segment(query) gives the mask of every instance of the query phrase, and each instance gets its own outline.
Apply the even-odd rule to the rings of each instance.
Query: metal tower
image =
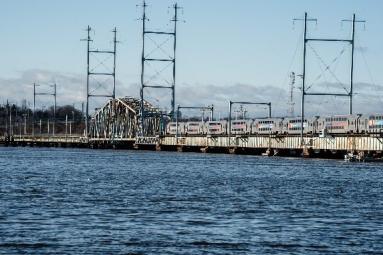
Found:
[[[300,135],[301,145],[304,146],[303,135],[304,129],[305,111],[305,96],[332,96],[349,97],[349,114],[353,113],[352,103],[353,95],[354,71],[354,58],[355,36],[355,23],[359,22],[364,23],[366,22],[363,20],[357,20],[354,13],[352,20],[342,20],[342,22],[352,22],[352,33],[350,39],[324,38],[307,38],[307,22],[312,21],[317,22],[317,19],[308,19],[307,12],[304,15],[304,19],[294,19],[294,21],[298,20],[302,20],[304,22],[303,53],[303,66],[302,79],[301,102],[301,130]],[[332,92],[311,93],[307,92],[305,85],[306,85],[306,46],[309,41],[322,42],[328,42],[349,43],[351,46],[351,57],[350,80],[350,85],[348,93],[330,93]]]
[[[173,32],[159,31],[153,31],[147,30],[146,25],[146,21],[148,20],[146,16],[146,11],[147,5],[145,0],[143,0],[142,9],[143,7],[142,22],[142,46],[141,69],[141,82],[140,97],[141,101],[140,110],[140,128],[141,136],[145,136],[145,118],[147,114],[144,107],[145,88],[167,89],[171,89],[171,111],[169,115],[173,120],[175,117],[175,94],[176,72],[176,44],[177,30],[178,14],[178,10],[182,8],[175,3],[173,6],[174,12],[174,18],[170,21],[174,22]],[[146,52],[145,47],[145,40],[147,39],[147,35],[170,36],[173,38],[173,53],[171,57],[167,58],[157,58],[151,57],[153,51],[148,53]],[[148,62],[170,62],[172,66],[172,79],[171,84],[151,84],[151,80],[147,81],[145,79],[145,64]],[[157,43],[157,49],[162,49],[162,45]],[[158,75],[164,70],[157,72]]]
[[[86,95],[86,102],[85,125],[85,136],[88,137],[89,127],[89,101],[90,97],[103,97],[116,99],[115,98],[116,74],[116,64],[117,42],[118,44],[117,37],[117,29],[115,28],[111,31],[114,35],[113,40],[113,50],[97,50],[99,49],[92,50],[90,47],[90,43],[93,42],[90,35],[92,28],[88,25],[87,30],[87,38],[82,40],[87,42],[87,72]],[[90,89],[90,78],[93,76],[111,76],[113,80],[113,89],[112,94],[94,94]],[[102,66],[106,67],[104,62],[112,56],[113,58],[113,66],[111,72],[96,72],[97,67]],[[101,61],[98,60],[98,63],[91,68],[91,61],[90,59],[91,55],[109,55]],[[100,87],[104,85],[95,79],[99,86]]]

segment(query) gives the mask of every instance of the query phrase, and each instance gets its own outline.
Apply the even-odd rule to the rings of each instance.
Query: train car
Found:
[[[329,134],[345,134],[360,133],[359,129],[360,125],[360,119],[361,115],[338,115],[336,116],[328,116],[320,118],[321,125],[322,125],[324,130]]]
[[[290,118],[286,118],[283,120],[283,124],[282,133],[288,135],[297,135],[301,133],[301,117],[288,117]],[[303,123],[303,133],[306,134],[309,132],[309,124],[307,119],[305,119]]]
[[[240,120],[232,120],[231,123],[231,134],[242,135],[246,135],[251,133],[252,122],[254,121],[250,120],[246,120],[242,119]]]
[[[190,135],[200,135],[205,134],[205,126],[204,122],[200,121],[201,122],[192,121],[194,122],[186,122],[184,127],[185,129],[185,134]]]
[[[264,119],[255,119],[252,125],[252,134],[280,134],[282,133],[283,125],[283,118],[268,118]]]
[[[177,130],[176,126],[177,128],[176,122],[169,122],[166,127],[166,134],[171,135],[176,135]],[[184,135],[185,133],[185,123],[181,122],[178,122],[178,135]]]
[[[360,127],[361,131],[365,131],[366,133],[375,134],[379,134],[383,133],[383,114],[374,114],[361,118],[361,123]]]
[[[221,121],[207,121],[205,124],[205,129],[207,134],[210,135],[222,135],[227,134],[227,121],[225,120]]]

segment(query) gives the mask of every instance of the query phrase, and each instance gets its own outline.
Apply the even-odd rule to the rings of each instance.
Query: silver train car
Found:
[[[226,134],[227,130],[227,121],[225,120],[221,121],[207,121],[205,124],[206,134],[211,135],[222,135]]]
[[[177,126],[176,122],[169,122],[166,127],[166,134],[175,135],[176,135],[177,130]],[[185,134],[185,123],[183,122],[178,122],[178,134],[181,135]]]
[[[252,125],[252,134],[280,134],[282,133],[283,125],[283,118],[268,118],[264,119],[255,119]]]
[[[297,135],[301,133],[301,118],[299,117],[288,117],[290,118],[285,118],[283,122],[282,134],[288,135],[287,134],[293,135]],[[305,119],[303,123],[303,133],[306,134],[308,133],[309,127],[307,119]]]
[[[365,133],[378,134],[383,134],[383,114],[371,114],[371,115],[361,118],[361,131]]]
[[[325,131],[326,133],[331,134],[356,134],[360,133],[360,129],[361,125],[360,121],[361,115],[338,115],[336,116],[329,116],[323,117],[318,120],[320,122],[321,126]]]
[[[231,123],[231,134],[240,135],[246,135],[251,134],[252,129],[252,125],[253,121],[251,120],[246,120],[243,119],[239,120],[232,120]]]
[[[198,122],[194,121],[195,122],[186,122],[184,126],[185,134],[188,135],[196,135],[205,134],[205,123],[201,121],[202,122]]]

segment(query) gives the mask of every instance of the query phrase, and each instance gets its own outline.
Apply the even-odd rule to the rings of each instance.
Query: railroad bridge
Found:
[[[379,134],[366,134],[334,136],[304,136],[303,143],[298,135],[249,135],[245,136],[237,135],[182,135],[165,135],[165,127],[171,118],[148,102],[144,102],[145,115],[144,122],[144,130],[142,131],[141,115],[140,110],[141,103],[140,99],[129,97],[110,99],[99,109],[93,114],[90,123],[89,137],[79,136],[15,136],[11,138],[1,138],[0,142],[6,145],[14,145],[78,147],[105,148],[130,148],[143,149],[148,148],[160,150],[194,151],[211,152],[244,153],[272,155],[302,155],[324,157],[341,156],[350,152],[360,155],[373,155],[382,158],[383,146],[383,136]]]
[[[344,155],[349,152],[361,154],[372,154],[381,156],[383,149],[383,137],[379,135],[371,135],[367,134],[334,136],[313,136],[308,135],[303,138],[303,143],[298,135],[250,135],[246,136],[236,135],[229,136],[225,135],[205,135],[177,136],[165,134],[165,128],[170,118],[160,110],[147,102],[144,102],[145,115],[144,132],[141,131],[140,114],[140,99],[129,97],[114,99],[110,100],[94,114],[91,121],[89,143],[103,147],[127,147],[132,148],[149,147],[159,150],[196,151],[201,151],[205,152],[212,151],[235,153],[249,152],[250,153],[272,155],[301,155],[302,153],[309,156],[322,155],[328,156],[337,155]]]

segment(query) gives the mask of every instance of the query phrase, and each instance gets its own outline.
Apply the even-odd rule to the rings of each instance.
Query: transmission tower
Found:
[[[303,49],[303,71],[302,75],[301,114],[301,129],[300,135],[301,145],[304,146],[303,135],[304,130],[305,108],[305,96],[330,96],[349,97],[349,114],[353,114],[353,109],[352,107],[354,75],[354,59],[355,37],[355,23],[365,23],[365,20],[357,20],[354,13],[351,20],[342,20],[342,22],[352,22],[352,33],[350,39],[326,38],[307,38],[307,22],[313,21],[317,22],[317,19],[308,19],[307,13],[304,14],[304,19],[294,19],[294,21],[300,20],[304,22]],[[351,46],[351,60],[350,77],[349,90],[345,93],[335,93],[327,92],[309,93],[305,87],[306,83],[306,66],[307,44],[312,41],[317,42],[349,43]],[[329,69],[329,64],[325,69]]]
[[[87,72],[86,95],[86,102],[85,125],[85,134],[88,138],[89,126],[89,99],[92,97],[98,97],[111,98],[115,99],[116,73],[116,66],[117,40],[117,30],[115,27],[112,31],[113,35],[113,50],[105,50],[91,49],[90,44],[93,41],[90,35],[92,29],[89,25],[86,30],[87,32],[87,38],[82,40],[87,42]],[[98,89],[96,87],[91,92],[90,87],[90,77],[112,77],[113,81],[113,89],[111,94],[97,94],[93,92]],[[96,71],[97,67],[104,66],[107,70],[108,68],[105,63],[110,57],[113,57],[113,63],[112,70],[103,72]],[[91,56],[95,56],[97,55],[103,55],[103,60],[101,61],[95,57],[99,63],[96,64],[91,64]],[[95,78],[95,80],[99,88],[105,85],[100,82]]]
[[[171,89],[171,111],[168,115],[173,119],[175,119],[175,94],[176,72],[176,42],[177,32],[178,12],[180,8],[176,2],[173,6],[174,12],[174,17],[170,20],[174,23],[173,32],[159,31],[155,31],[147,30],[146,25],[146,21],[148,21],[146,14],[147,5],[145,0],[143,0],[142,7],[143,11],[142,18],[142,46],[141,69],[141,82],[140,97],[141,101],[140,106],[140,132],[143,137],[145,133],[145,128],[144,126],[146,114],[144,106],[145,94],[145,88],[166,89]],[[172,79],[170,84],[152,84],[150,80],[148,81],[145,80],[145,64],[151,62],[167,62],[171,63],[172,67]],[[168,36],[172,37],[173,41],[173,54],[167,58],[161,58],[151,57],[153,52],[146,53],[145,44],[148,35],[163,36]],[[158,49],[162,50],[162,44],[156,44]],[[158,75],[164,70],[157,72],[157,76]]]

